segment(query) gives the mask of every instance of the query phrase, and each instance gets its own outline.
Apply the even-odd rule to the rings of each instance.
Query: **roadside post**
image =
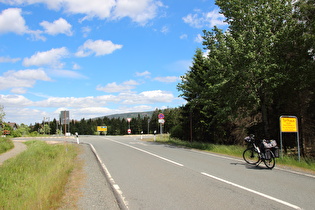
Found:
[[[141,141],[143,138],[143,131],[141,131]]]
[[[156,130],[154,130],[154,141],[156,141]]]
[[[158,116],[158,121],[160,125],[160,134],[163,134],[163,126],[162,126],[165,122],[164,117],[165,117],[163,113],[160,113]]]
[[[280,116],[280,136],[281,154],[282,159],[283,157],[283,145],[282,141],[283,137],[283,133],[296,133],[297,142],[298,154],[298,158],[300,162],[300,148],[299,137],[298,124],[298,120],[296,116]]]
[[[78,133],[77,132],[75,133],[76,137],[77,144],[80,144],[79,137],[78,138]]]

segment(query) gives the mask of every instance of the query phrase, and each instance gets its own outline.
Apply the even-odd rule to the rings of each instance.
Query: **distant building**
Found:
[[[2,130],[2,135],[8,135],[10,134],[10,130],[5,129],[5,126],[9,126],[13,129],[11,130],[15,130],[18,129],[18,125],[17,124],[13,122],[13,123],[11,122],[7,122],[9,123],[0,123],[0,130]]]
[[[7,124],[11,127],[12,127],[13,131],[14,130],[18,129],[18,125],[16,123],[12,122],[8,122]]]

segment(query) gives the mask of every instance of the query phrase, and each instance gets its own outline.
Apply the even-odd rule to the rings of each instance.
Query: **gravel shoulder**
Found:
[[[83,144],[81,145],[83,152],[79,155],[79,159],[83,160],[83,175],[85,178],[83,183],[81,187],[82,197],[79,198],[77,205],[78,209],[86,209],[95,210],[102,209],[115,210],[120,209],[118,205],[115,197],[110,185],[107,181],[94,154],[91,149],[89,145]]]

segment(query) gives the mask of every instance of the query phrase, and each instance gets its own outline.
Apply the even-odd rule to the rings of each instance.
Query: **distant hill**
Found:
[[[114,118],[119,118],[123,119],[124,117],[124,119],[129,118],[137,118],[139,114],[140,116],[140,118],[145,118],[143,117],[149,116],[151,118],[154,111],[149,111],[145,112],[134,112],[128,113],[116,114],[110,115],[99,117],[98,117],[91,119],[93,120],[106,117],[111,119]]]

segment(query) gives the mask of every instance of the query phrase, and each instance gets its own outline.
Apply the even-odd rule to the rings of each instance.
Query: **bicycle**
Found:
[[[263,148],[262,146],[262,149],[258,146],[255,143],[254,135],[252,133],[251,135],[247,137],[246,136],[244,140],[249,144],[248,148],[243,152],[243,159],[249,164],[255,165],[258,166],[263,161],[266,166],[266,167],[270,169],[274,168],[275,164],[275,155],[271,148]],[[277,145],[273,146],[272,144],[272,147],[274,147]],[[263,153],[261,150],[264,150]],[[263,142],[264,141],[260,142],[263,143]]]

